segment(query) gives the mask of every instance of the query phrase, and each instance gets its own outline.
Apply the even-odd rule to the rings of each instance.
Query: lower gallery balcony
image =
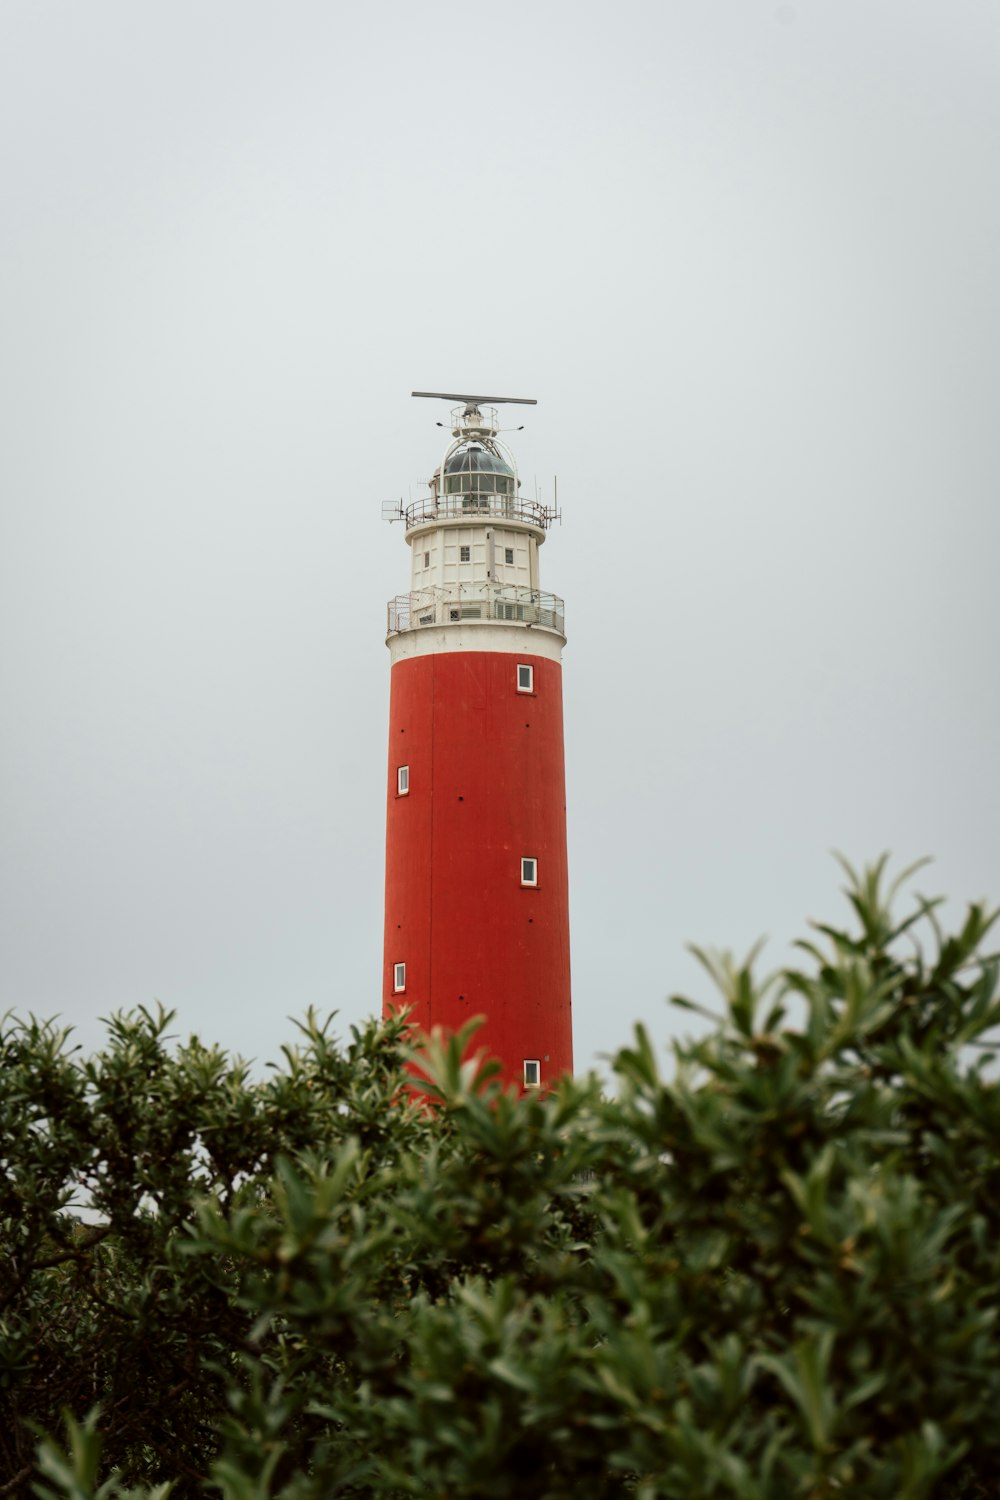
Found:
[[[469,621],[516,623],[541,627],[565,635],[563,599],[552,594],[515,586],[483,583],[433,587],[397,596],[389,601],[387,607],[387,634]]]

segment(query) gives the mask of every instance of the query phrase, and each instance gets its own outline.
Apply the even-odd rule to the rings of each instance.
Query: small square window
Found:
[[[513,564],[514,560],[514,548],[505,548],[505,562],[508,564]]]
[[[393,985],[394,993],[399,993],[405,991],[406,985],[406,967],[405,962],[396,962],[393,967]]]
[[[517,664],[517,690],[520,692],[532,692],[533,688],[533,667],[529,664]]]
[[[523,1066],[524,1085],[527,1087],[535,1087],[539,1085],[540,1081],[540,1061],[535,1059],[524,1059]]]
[[[462,562],[466,562],[470,561],[471,550],[470,546],[460,546],[459,553],[459,560]]]
[[[533,857],[522,857],[521,862],[521,886],[537,886],[537,860]]]
[[[430,552],[425,551],[423,555],[423,564],[425,568],[429,567],[430,563]]]
[[[408,795],[409,789],[409,769],[408,765],[404,765],[397,768],[397,794],[400,796]]]

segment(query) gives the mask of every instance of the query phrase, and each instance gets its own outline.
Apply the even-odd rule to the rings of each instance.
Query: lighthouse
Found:
[[[503,1080],[525,1089],[544,1088],[572,1068],[572,1043],[561,651],[565,643],[563,600],[540,587],[539,552],[556,509],[523,495],[514,456],[500,438],[497,407],[537,403],[519,398],[412,392],[452,403],[449,443],[423,497],[396,510],[410,551],[410,589],[388,603],[387,642],[391,658],[383,986],[383,1013],[408,1008],[412,1026],[457,1030],[475,1015],[486,1018],[474,1044],[500,1060]]]

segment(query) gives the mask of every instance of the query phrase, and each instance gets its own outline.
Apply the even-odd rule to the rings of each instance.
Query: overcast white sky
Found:
[[[89,1048],[109,1011],[159,999],[179,1012],[177,1026],[258,1058],[274,1057],[307,1004],[340,1010],[342,1028],[379,1008],[388,676],[384,602],[409,582],[402,530],[380,521],[381,502],[417,493],[440,456],[439,410],[409,390],[484,388],[539,398],[514,446],[528,488],[557,474],[564,519],[543,548],[542,586],[566,597],[565,683],[576,1052],[583,1069],[645,1019],[661,1041],[690,1024],[662,1003],[677,988],[706,995],[685,942],[745,947],[766,932],[776,962],[809,916],[838,917],[840,876],[828,852],[937,858],[922,888],[1000,900],[997,625],[1000,321],[1000,5],[992,0],[675,0],[501,5],[1,0],[0,9],[0,573],[0,1004],[71,1019]]]

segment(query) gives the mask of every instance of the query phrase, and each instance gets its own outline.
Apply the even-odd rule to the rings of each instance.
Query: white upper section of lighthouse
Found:
[[[429,482],[429,494],[395,513],[394,518],[404,519],[411,556],[411,591],[388,602],[388,643],[394,648],[401,634],[433,627],[471,626],[477,623],[514,627],[515,633],[536,628],[564,639],[563,601],[539,589],[538,549],[556,512],[537,501],[522,498],[514,456],[500,440],[497,413],[487,400],[505,402],[514,398],[448,397],[466,402],[452,411],[451,438],[441,463]],[[510,649],[527,649],[511,640]]]

